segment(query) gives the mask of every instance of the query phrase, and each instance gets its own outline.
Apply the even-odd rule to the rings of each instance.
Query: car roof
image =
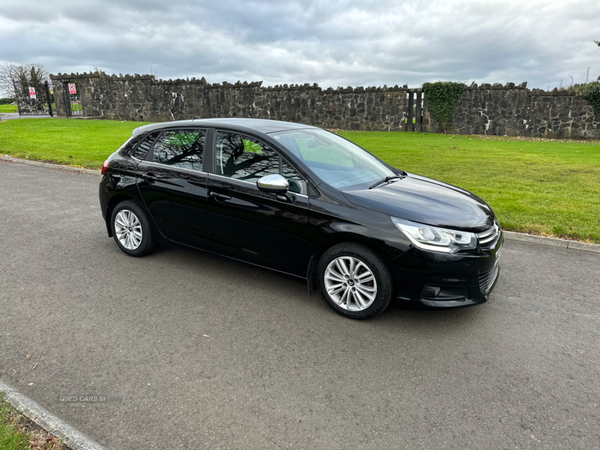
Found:
[[[253,132],[268,133],[287,130],[312,128],[317,130],[317,127],[304,124],[264,119],[242,118],[213,118],[209,119],[198,119],[156,123],[143,126],[134,129],[132,135],[136,135],[159,129],[175,127],[179,128],[184,127],[214,127],[225,126],[228,128],[243,132]]]

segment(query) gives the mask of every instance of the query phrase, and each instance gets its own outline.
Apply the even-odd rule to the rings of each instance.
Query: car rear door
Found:
[[[204,167],[206,141],[210,139],[210,131],[206,129],[185,127],[187,128],[167,128],[161,133],[143,161],[138,166],[138,188],[143,201],[160,233],[169,240],[200,248],[207,248],[207,174]]]
[[[215,138],[215,171],[208,176],[208,228],[211,240],[211,251],[296,275],[305,276],[312,249],[307,223],[309,204],[306,182],[290,164],[274,149],[255,137],[225,130],[217,130]],[[276,173],[282,174],[290,183],[290,192],[285,196],[262,192],[256,187],[256,181],[263,176]]]

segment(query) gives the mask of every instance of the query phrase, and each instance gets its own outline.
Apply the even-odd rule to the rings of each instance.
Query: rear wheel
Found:
[[[121,250],[131,256],[143,256],[148,254],[155,250],[156,245],[153,239],[150,222],[144,210],[133,201],[124,201],[116,206],[113,211],[111,217],[111,222],[112,230],[115,241]]]
[[[342,243],[332,247],[323,254],[317,267],[317,273],[322,294],[325,299],[334,310],[343,315],[355,319],[367,319],[382,313],[388,306],[393,296],[393,282],[386,264],[377,254],[367,247],[359,244],[351,243]]]

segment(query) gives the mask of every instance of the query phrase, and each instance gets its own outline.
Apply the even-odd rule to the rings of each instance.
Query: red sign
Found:
[[[76,85],[74,83],[70,83],[69,85],[68,83],[69,93],[70,94],[75,94],[77,93],[76,89]]]
[[[31,98],[36,98],[36,94],[35,89],[34,87],[29,87],[29,94]]]

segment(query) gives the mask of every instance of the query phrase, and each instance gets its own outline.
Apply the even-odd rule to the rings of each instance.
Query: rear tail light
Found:
[[[102,176],[103,175],[107,173],[110,169],[109,160],[106,160],[103,164],[101,171]]]

